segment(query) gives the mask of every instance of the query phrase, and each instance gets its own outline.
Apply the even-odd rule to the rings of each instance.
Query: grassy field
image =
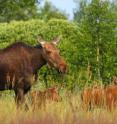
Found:
[[[36,110],[31,109],[33,108],[28,100],[27,101],[29,106],[29,110],[27,111],[26,112],[24,108],[17,109],[17,108],[14,101],[13,96],[5,93],[1,96],[0,101],[0,124],[117,124],[117,112],[116,110],[110,113],[106,109],[102,108],[95,108],[95,109],[90,111],[86,111],[82,109],[82,105],[80,97],[80,93],[67,95],[63,95],[63,97],[62,101],[58,102],[48,101],[46,103],[46,107],[37,108]]]

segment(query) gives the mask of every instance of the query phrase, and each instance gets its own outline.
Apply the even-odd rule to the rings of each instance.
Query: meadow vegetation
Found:
[[[50,41],[56,37],[61,36],[61,41],[58,47],[62,56],[66,59],[69,69],[66,75],[57,74],[59,73],[53,69],[51,69],[46,66],[39,70],[39,79],[32,88],[31,91],[35,91],[37,90],[44,91],[50,87],[57,86],[61,86],[59,93],[62,98],[59,102],[47,100],[46,105],[41,107],[34,103],[37,107],[38,106],[36,110],[33,110],[33,106],[30,99],[28,95],[25,97],[27,98],[26,103],[28,104],[29,110],[26,112],[25,107],[17,109],[14,99],[14,91],[0,91],[0,124],[87,124],[117,124],[117,109],[111,112],[104,107],[93,107],[94,109],[87,111],[83,109],[81,97],[81,92],[85,89],[95,86],[104,87],[109,85],[107,84],[117,83],[112,81],[113,76],[117,77],[117,10],[117,3],[115,0],[111,1],[101,0],[91,0],[90,2],[86,0],[74,0],[77,6],[74,12],[74,17],[73,21],[67,21],[67,14],[59,10],[48,2],[45,3],[44,8],[38,8],[40,4],[41,0],[32,0],[25,2],[25,0],[19,1],[15,1],[10,3],[9,0],[0,2],[0,23],[0,44],[0,49],[3,49],[14,42],[21,41],[31,45],[35,45],[38,44],[38,38],[41,37],[46,41]]]
[[[117,117],[116,119],[117,114],[117,110],[115,109],[112,113],[108,111],[104,107],[100,108],[97,107],[90,111],[87,111],[82,108],[82,105],[80,96],[80,92],[75,94],[70,94],[69,92],[69,95],[64,92],[60,91],[61,93],[62,99],[63,97],[62,101],[57,102],[55,101],[47,101],[46,103],[46,107],[40,107],[37,109],[33,110],[33,104],[32,106],[30,102],[27,98],[28,107],[29,105],[29,110],[27,111],[23,108],[17,109],[16,105],[14,101],[13,96],[11,97],[11,94],[13,95],[13,93],[11,93],[7,94],[4,93],[0,100],[0,123],[5,124],[87,124],[116,124],[117,122]]]

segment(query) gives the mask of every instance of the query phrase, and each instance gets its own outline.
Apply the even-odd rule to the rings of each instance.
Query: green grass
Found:
[[[0,99],[0,124],[116,124],[117,122],[117,112],[116,110],[110,113],[106,109],[102,108],[95,108],[95,109],[91,111],[87,111],[83,110],[81,101],[79,93],[75,94],[71,94],[66,96],[66,95],[63,96],[63,100],[59,102],[47,101],[46,105],[46,109],[45,107],[39,108],[34,111],[31,106],[29,102],[29,110],[27,111],[26,112],[24,108],[18,109],[17,110],[13,97],[7,94],[4,94]]]

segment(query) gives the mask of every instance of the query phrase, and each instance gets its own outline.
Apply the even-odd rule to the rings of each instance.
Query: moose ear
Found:
[[[41,38],[43,37],[38,37],[37,41],[43,46],[45,43],[45,41]]]
[[[51,42],[56,45],[59,43],[62,36],[60,35],[60,36],[56,38]]]

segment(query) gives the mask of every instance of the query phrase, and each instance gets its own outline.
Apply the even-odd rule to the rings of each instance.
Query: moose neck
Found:
[[[33,69],[34,73],[38,71],[38,69],[39,69],[44,65],[47,63],[45,59],[44,59],[42,54],[43,54],[42,48],[38,48],[36,45],[36,48],[35,46],[33,50],[35,50],[31,53],[33,53],[32,58]]]

